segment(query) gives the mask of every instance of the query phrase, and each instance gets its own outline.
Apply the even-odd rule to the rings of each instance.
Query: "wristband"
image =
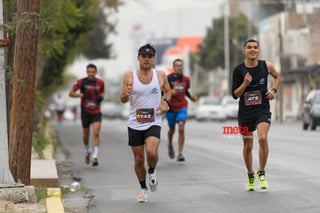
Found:
[[[168,99],[165,98],[165,99],[162,100],[165,101],[170,109],[170,104]]]
[[[100,96],[97,98],[97,102],[101,103],[104,99],[104,97]]]
[[[273,93],[277,93],[277,89],[275,88],[270,89],[275,92]]]

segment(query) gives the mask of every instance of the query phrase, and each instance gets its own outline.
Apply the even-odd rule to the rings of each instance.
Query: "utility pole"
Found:
[[[3,4],[2,0],[0,0],[0,110],[0,119],[1,117],[0,124],[0,188],[9,186],[15,184],[13,177],[9,168],[8,147],[8,136],[7,115],[6,85],[5,76],[5,66],[4,53],[4,49],[8,44],[8,37],[6,34],[3,21]]]
[[[282,25],[281,20],[279,20],[279,45],[280,63],[280,73],[283,74],[284,70],[284,66],[283,61],[284,57],[283,48],[283,23]],[[279,95],[280,93],[279,102],[279,120],[282,125],[283,121],[283,99],[284,93],[282,85],[280,85],[279,88]],[[277,109],[276,110],[277,112]]]
[[[229,0],[227,0],[227,1],[224,5],[224,44],[224,54],[225,66],[225,70],[226,78],[225,76],[227,88],[227,94],[230,94],[230,59],[229,36]]]
[[[17,16],[18,24],[16,28],[15,47],[13,69],[12,92],[12,103],[10,117],[10,133],[9,137],[10,141],[9,146],[9,161],[10,169],[14,178],[18,183],[20,179],[24,185],[30,185],[31,156],[32,144],[33,122],[35,91],[36,68],[37,56],[39,20],[40,4],[40,0],[17,0]]]

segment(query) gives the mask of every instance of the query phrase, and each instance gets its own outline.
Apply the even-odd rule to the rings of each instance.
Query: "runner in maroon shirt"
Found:
[[[90,162],[90,157],[91,153],[89,143],[90,125],[92,125],[93,135],[93,157],[92,166],[98,166],[98,153],[100,141],[99,140],[99,136],[102,118],[100,106],[104,98],[104,82],[102,79],[96,78],[97,70],[96,66],[93,64],[88,64],[87,67],[87,77],[77,80],[70,90],[69,95],[71,97],[77,98],[81,98],[81,116],[83,131],[83,144],[84,142],[86,152],[85,161],[88,165]],[[80,89],[80,93],[76,92]]]
[[[175,156],[172,141],[173,136],[175,132],[175,125],[178,124],[178,152],[177,161],[185,161],[183,154],[183,148],[185,139],[185,135],[184,131],[185,127],[185,123],[187,119],[187,114],[188,102],[186,96],[193,102],[197,101],[197,98],[191,95],[189,91],[190,85],[190,81],[189,77],[183,75],[183,61],[180,59],[175,59],[173,62],[173,66],[174,72],[168,75],[168,79],[170,86],[172,90],[172,96],[170,100],[170,110],[166,113],[166,117],[168,122],[169,127],[168,136],[168,153],[170,158],[173,159]]]

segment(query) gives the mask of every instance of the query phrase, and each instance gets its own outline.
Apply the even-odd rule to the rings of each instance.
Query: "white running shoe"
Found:
[[[148,197],[149,199],[148,194],[148,190],[146,189],[141,189],[141,190],[138,195],[137,200],[138,203],[144,203],[148,202]]]
[[[156,175],[156,170],[154,170],[154,173],[149,174],[149,186],[151,191],[155,191],[157,190],[158,182]]]

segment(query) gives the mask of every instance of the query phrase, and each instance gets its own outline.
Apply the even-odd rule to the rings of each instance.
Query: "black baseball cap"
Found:
[[[152,45],[148,44],[141,46],[138,51],[138,55],[155,55],[156,51],[154,47]]]

